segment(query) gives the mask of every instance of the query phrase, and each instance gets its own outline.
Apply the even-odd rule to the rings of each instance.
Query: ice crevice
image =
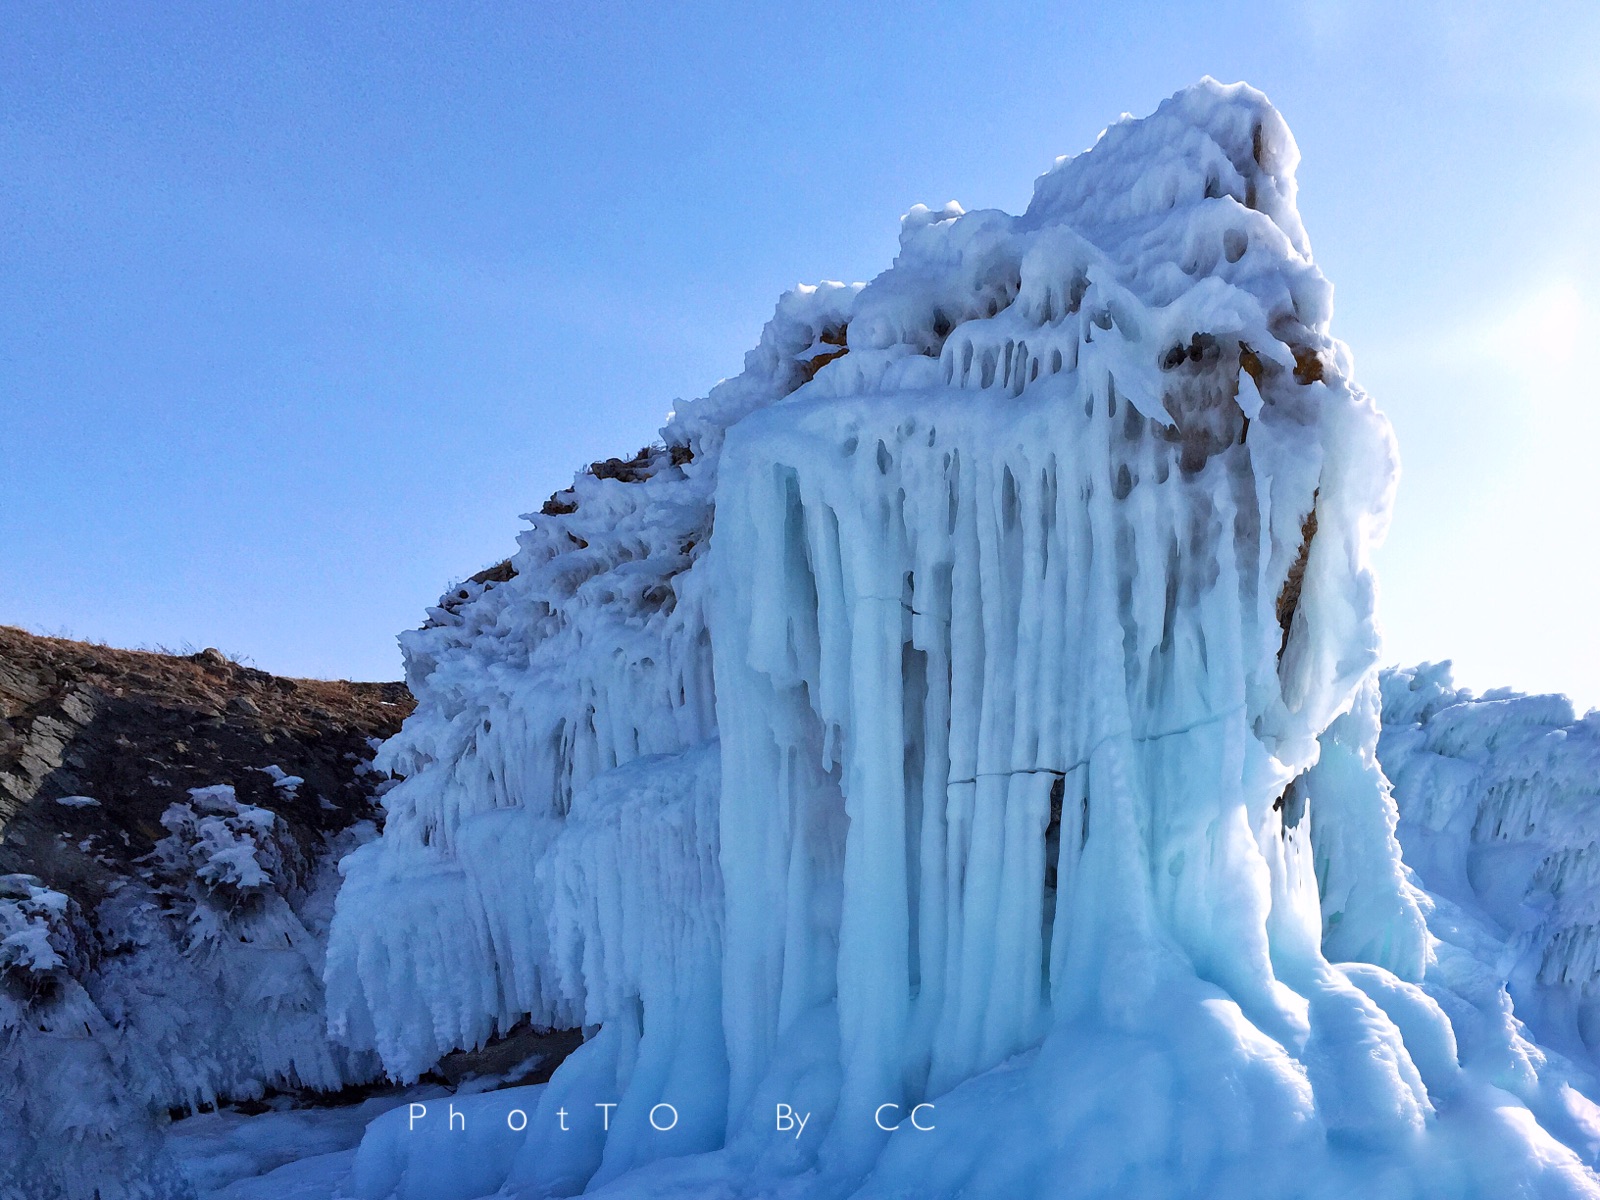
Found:
[[[1205,79],[1141,119],[1112,124],[1088,152],[1056,162],[1022,214],[915,207],[903,220],[895,262],[869,284],[822,284],[785,293],[743,372],[679,405],[660,442],[617,467],[601,463],[531,517],[503,578],[465,584],[432,625],[404,636],[409,682],[420,703],[379,764],[407,777],[388,795],[384,836],[348,858],[327,955],[330,1027],[402,1078],[523,1019],[598,1028],[544,1091],[525,1143],[507,1156],[502,1195],[1392,1197],[1599,1196],[1600,1107],[1577,1051],[1564,1058],[1534,1045],[1494,978],[1496,935],[1449,913],[1494,891],[1484,867],[1498,847],[1548,819],[1532,791],[1507,776],[1474,809],[1471,835],[1485,852],[1422,887],[1400,854],[1408,826],[1466,828],[1468,804],[1418,799],[1377,758],[1380,730],[1390,740],[1370,554],[1389,517],[1398,460],[1388,426],[1331,333],[1331,285],[1318,271],[1295,203],[1298,150],[1282,118],[1258,91]],[[1534,876],[1573,916],[1509,995],[1559,997],[1580,1050],[1600,1027],[1591,998],[1565,981],[1600,961],[1600,942],[1575,917],[1600,890],[1590,860],[1550,852]],[[560,1143],[549,1132],[557,1106],[617,1100],[605,1134]],[[881,1129],[880,1104],[937,1104],[937,1130]],[[780,1102],[811,1113],[804,1137],[773,1138]],[[671,1137],[651,1131],[651,1106],[670,1100],[684,1115]],[[1434,756],[1458,756],[1448,715],[1428,735]],[[1467,770],[1433,760],[1420,798]]]
[[[1001,778],[1019,775],[1042,774],[1064,777],[1081,768],[1088,766],[1099,746],[1116,737],[1125,737],[1134,742],[1147,742],[1188,733],[1200,728],[1239,714],[1243,711],[1241,706],[1219,713],[1211,714],[1180,727],[1137,736],[1131,729],[1120,729],[1109,732],[1082,758],[1063,767],[1039,766],[1000,771],[979,772],[972,776],[947,780],[949,784],[972,783],[981,778]]]

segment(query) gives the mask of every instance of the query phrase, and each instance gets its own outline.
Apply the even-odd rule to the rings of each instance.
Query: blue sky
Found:
[[[0,49],[0,621],[122,644],[216,645],[278,672],[396,678],[395,639],[449,583],[509,553],[518,519],[589,461],[650,441],[672,403],[736,371],[781,290],[802,280],[871,278],[893,257],[899,215],[916,202],[1019,209],[1054,156],[1083,149],[1123,110],[1140,115],[1201,74],[1252,81],[1283,110],[1303,150],[1301,204],[1317,258],[1338,287],[1334,329],[1398,431],[1405,470],[1389,541],[1378,557],[1390,659],[1454,658],[1463,683],[1563,690],[1600,705],[1596,473],[1600,422],[1600,6],[1389,4],[734,5],[29,5],[7,1]]]

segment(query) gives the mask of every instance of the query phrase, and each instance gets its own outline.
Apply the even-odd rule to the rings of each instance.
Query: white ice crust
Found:
[[[1329,333],[1332,289],[1316,267],[1296,207],[1294,138],[1260,92],[1205,80],[1042,175],[1025,214],[916,207],[904,219],[896,262],[868,285],[823,284],[786,293],[741,374],[673,414],[657,447],[588,470],[530,519],[507,578],[464,584],[402,641],[418,709],[378,758],[398,774],[383,836],[347,857],[325,967],[331,1030],[404,1080],[520,1021],[599,1029],[535,1096],[516,1146],[439,1139],[426,1171],[433,1200],[454,1176],[481,1190],[487,1161],[506,1195],[1105,1196],[1595,1196],[1599,1119],[1585,1074],[1525,1039],[1491,967],[1444,951],[1427,923],[1439,907],[1402,864],[1395,803],[1376,755],[1380,727],[1372,547],[1383,533],[1398,469],[1392,434]],[[359,1157],[353,1195],[411,1195],[389,1123]],[[607,1133],[555,1134],[557,1108],[588,1111],[595,1100],[618,1102]],[[937,1129],[881,1131],[877,1106],[935,1103]],[[777,1103],[812,1114],[803,1136],[773,1134]],[[669,1134],[648,1125],[663,1101],[682,1116]]]

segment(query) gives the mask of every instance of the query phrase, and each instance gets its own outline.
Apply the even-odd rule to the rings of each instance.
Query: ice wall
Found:
[[[660,446],[594,466],[544,507],[504,572],[454,592],[404,644],[418,709],[381,760],[402,774],[383,839],[348,860],[327,966],[333,1030],[405,1076],[521,1017],[602,1027],[552,1079],[504,1185],[506,1194],[742,1195],[777,1187],[802,1195],[1339,1196],[1375,1183],[1393,1196],[1594,1195],[1595,1107],[1521,1037],[1434,975],[1428,899],[1406,876],[1388,784],[1378,764],[1377,636],[1368,552],[1386,522],[1396,466],[1389,426],[1351,379],[1351,356],[1329,333],[1331,298],[1295,209],[1294,139],[1262,95],[1205,80],[1045,173],[1025,214],[912,209],[892,268],[867,285],[790,292],[739,376],[673,415]],[[559,1141],[544,1108],[618,1095],[620,1120],[604,1137]],[[877,1106],[937,1101],[937,1130],[880,1129]],[[677,1142],[652,1136],[643,1116],[665,1099],[694,1114]],[[812,1114],[805,1137],[773,1138],[778,1102]]]
[[[534,867],[549,850],[585,785],[637,757],[681,754],[711,744],[717,729],[704,567],[722,439],[729,424],[800,387],[830,354],[857,288],[831,284],[787,293],[740,374],[674,415],[661,445],[593,465],[534,514],[500,582],[469,582],[444,597],[424,628],[402,635],[408,682],[420,709],[379,754],[378,765],[407,777],[384,798],[389,813],[383,838],[349,860],[330,941],[328,967],[330,1025],[337,1038],[380,1051],[392,1074],[413,1079],[452,1047],[475,1045],[527,1015],[552,1026],[572,1026],[590,1014],[588,979],[556,968],[564,948],[553,944],[545,916],[553,904]]]
[[[937,1093],[1037,1041],[1047,1018],[1139,1002],[1177,964],[1226,989],[1265,1023],[1293,1023],[1273,970],[1315,964],[1322,919],[1303,817],[1318,738],[1377,658],[1365,550],[1385,507],[1394,465],[1388,426],[1346,377],[1342,352],[1326,335],[1328,295],[1292,210],[1294,143],[1269,108],[1186,93],[1148,121],[1112,127],[1095,150],[1043,177],[1026,214],[908,223],[898,263],[858,297],[849,330],[867,349],[819,375],[816,398],[759,412],[731,432],[720,485],[714,622],[724,750],[724,860],[729,894],[728,976],[762,1001],[737,1013],[734,1099],[750,1095],[781,1029],[807,1007],[837,997],[848,1104]],[[1396,890],[1370,940],[1384,942],[1386,965],[1420,977],[1423,920],[1397,885],[1398,848],[1381,821],[1361,838],[1336,834],[1328,848]],[[946,282],[957,300],[997,281],[998,295],[937,342],[942,296],[914,277],[920,264],[956,260]],[[1383,810],[1380,776],[1352,777],[1349,808]],[[796,906],[839,910],[837,925],[773,920]]]

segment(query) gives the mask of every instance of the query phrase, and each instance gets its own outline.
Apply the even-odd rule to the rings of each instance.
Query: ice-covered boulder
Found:
[[[379,759],[400,774],[384,836],[347,860],[326,973],[333,1030],[404,1077],[523,1018],[601,1028],[554,1076],[502,1182],[507,1194],[995,1196],[1600,1196],[1592,1165],[1600,1109],[1436,971],[1426,895],[1407,878],[1382,769],[1371,547],[1384,531],[1397,470],[1392,435],[1330,332],[1331,297],[1295,208],[1297,147],[1260,92],[1203,80],[1044,174],[1025,213],[913,208],[892,267],[867,285],[801,288],[784,296],[742,374],[674,413],[658,447],[592,467],[535,515],[508,567],[453,592],[404,643],[418,710]],[[562,1142],[549,1124],[558,1105],[617,1104],[600,1141]],[[665,1134],[652,1119],[669,1103],[679,1124]]]

